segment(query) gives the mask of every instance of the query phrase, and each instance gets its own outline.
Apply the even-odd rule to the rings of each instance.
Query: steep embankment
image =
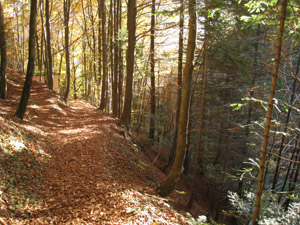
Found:
[[[1,126],[0,133],[1,138],[0,151],[0,224],[123,224],[189,224],[188,220],[173,210],[166,199],[158,198],[151,187],[164,176],[161,172],[151,165],[143,154],[131,141],[124,131],[117,124],[117,120],[106,114],[84,101],[69,101],[68,107],[55,92],[48,90],[46,86],[34,81],[28,109],[23,122],[14,116],[21,93],[24,77],[13,70],[9,70],[8,100],[0,100],[0,122]],[[177,194],[177,201],[182,201],[186,196]]]

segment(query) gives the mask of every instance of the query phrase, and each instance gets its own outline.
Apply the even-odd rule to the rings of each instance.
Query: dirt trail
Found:
[[[28,110],[23,121],[18,120],[14,115],[21,91],[23,77],[10,69],[9,99],[1,102],[1,109],[0,116],[16,121],[36,136],[41,147],[47,156],[47,162],[44,169],[40,169],[44,178],[42,184],[35,188],[39,196],[39,203],[35,209],[25,209],[21,215],[16,214],[13,223],[28,224],[187,224],[186,218],[176,213],[164,200],[153,195],[154,191],[149,187],[165,176],[155,168],[151,166],[145,157],[130,141],[123,130],[117,124],[117,120],[99,110],[85,101],[69,101],[67,106],[54,91],[48,90],[46,86],[34,81],[33,83]]]

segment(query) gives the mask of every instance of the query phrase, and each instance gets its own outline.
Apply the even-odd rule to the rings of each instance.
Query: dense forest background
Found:
[[[33,79],[46,83],[51,90],[55,89],[65,99],[83,99],[120,119],[142,147],[151,148],[156,154],[158,168],[168,173],[173,165],[179,137],[178,132],[180,105],[187,58],[187,50],[191,44],[188,40],[191,28],[192,14],[196,13],[195,21],[196,35],[188,110],[183,111],[189,118],[184,140],[186,140],[184,166],[185,182],[192,192],[189,206],[193,207],[193,201],[200,201],[203,194],[211,197],[210,216],[218,221],[220,214],[235,218],[241,224],[248,224],[257,205],[254,201],[256,197],[259,171],[263,174],[262,201],[260,205],[260,223],[298,224],[299,220],[299,189],[300,156],[299,134],[300,90],[299,81],[300,47],[299,25],[300,0],[281,1],[273,0],[264,1],[250,0],[216,1],[154,0],[150,1],[92,0],[38,0],[37,5],[34,74]],[[15,68],[23,73],[27,71],[30,11],[31,2],[24,0],[3,0],[2,4],[4,20],[5,37],[8,67]],[[268,98],[273,84],[276,89],[275,96],[271,98],[272,108],[269,127],[265,126],[268,120],[266,116],[270,102]],[[267,137],[265,156],[259,156],[264,151],[262,144]],[[280,37],[279,23],[284,29]],[[283,44],[278,52],[278,40]],[[286,16],[282,12],[286,6]],[[5,78],[1,76],[1,86]],[[278,71],[274,70],[278,62]],[[269,129],[268,136],[264,132]],[[272,77],[277,79],[274,84]]]

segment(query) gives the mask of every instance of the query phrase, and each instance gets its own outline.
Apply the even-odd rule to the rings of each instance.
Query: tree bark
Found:
[[[275,95],[276,86],[279,66],[283,35],[284,31],[284,25],[286,14],[287,0],[283,0],[281,6],[280,24],[277,39],[275,59],[273,70],[271,87],[269,96],[268,107],[266,118],[264,132],[264,136],[261,151],[260,161],[260,165],[256,195],[255,206],[252,221],[253,225],[258,225],[258,220],[260,208],[262,193],[263,189],[264,175],[266,158],[267,148],[269,136],[271,120],[273,108],[273,99]]]
[[[48,86],[50,90],[53,90],[53,83],[52,64],[51,44],[51,40],[50,25],[50,17],[49,0],[46,0],[45,11],[46,9],[46,27],[47,45],[47,55],[48,61],[47,59],[48,65],[47,73],[48,81]]]
[[[177,144],[175,160],[171,170],[169,174],[158,186],[158,193],[162,196],[166,196],[170,194],[174,188],[180,177],[183,171],[183,165],[185,157],[186,151],[186,142],[188,121],[189,107],[191,87],[193,68],[194,55],[196,42],[196,27],[197,23],[196,18],[196,10],[195,8],[196,4],[196,0],[189,0],[189,29],[187,50],[186,57],[186,62],[183,73],[183,79],[182,94],[180,112],[178,131]]]
[[[107,102],[107,94],[106,85],[107,81],[105,80],[108,78],[108,74],[107,55],[108,49],[107,49],[106,30],[106,7],[105,0],[101,0],[102,18],[102,55],[103,61],[102,66],[103,70],[102,77],[102,83],[101,96],[101,100],[99,109],[102,110],[104,110],[106,106]]]
[[[136,15],[137,11],[136,4],[136,0],[128,0],[127,22],[128,38],[128,46],[126,60],[127,64],[126,71],[127,74],[126,79],[126,87],[125,94],[124,109],[120,119],[120,123],[123,124],[128,130],[131,120],[131,115],[132,93],[133,76],[134,72],[134,57],[136,38]]]
[[[39,67],[40,73],[40,82],[42,82],[43,76],[43,69],[44,53],[44,32],[43,25],[44,27],[43,22],[43,9],[42,11],[43,0],[40,0],[39,2],[39,6],[41,22],[42,29],[41,30],[41,46],[40,63]],[[37,38],[38,40],[38,37]]]
[[[16,116],[21,119],[23,119],[28,103],[28,102],[30,95],[30,90],[34,73],[35,54],[36,32],[36,26],[37,6],[37,0],[31,0],[30,18],[29,33],[29,45],[28,50],[29,48],[28,62],[27,71],[25,81],[19,106],[16,112]]]
[[[155,107],[156,109],[155,100],[155,57],[154,59],[155,53],[155,0],[152,0],[151,20],[151,26],[150,31],[151,29],[150,46],[150,70],[151,78],[150,97],[150,116],[149,137],[150,139],[154,139],[155,129]]]
[[[1,58],[0,77],[0,96],[2,99],[6,99],[7,97],[7,83],[6,79],[7,77],[6,73],[7,65],[6,43],[5,36],[5,28],[4,21],[3,8],[0,1],[0,40]]]
[[[68,97],[70,89],[70,75],[71,77],[70,70],[70,62],[69,43],[69,24],[70,6],[70,0],[64,0],[64,16],[65,34],[65,46],[66,64],[66,70],[67,80],[66,89],[64,97],[64,101],[67,102]]]
[[[117,0],[114,4],[114,50],[114,69],[112,91],[112,104],[113,114],[116,118],[119,114],[118,93],[119,70],[119,49],[120,41],[118,40],[119,26],[119,8],[120,0]]]
[[[98,94],[97,96],[99,96],[100,91],[100,87],[102,76],[102,60],[101,62],[102,56],[102,47],[101,28],[101,23],[102,25],[101,16],[101,2],[102,1],[98,0],[98,32],[98,68],[99,74],[97,82],[97,86]]]
[[[120,118],[122,110],[122,104],[123,86],[123,56],[122,41],[120,41],[118,56],[119,60],[119,65],[118,72],[119,70],[118,81],[118,110],[119,108],[118,117]],[[122,2],[123,1],[119,0],[118,9],[118,18],[119,16],[118,22],[119,30],[122,30]]]

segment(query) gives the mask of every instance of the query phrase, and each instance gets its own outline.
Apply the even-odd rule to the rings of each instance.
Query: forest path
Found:
[[[130,141],[126,134],[117,124],[118,120],[100,111],[95,107],[84,101],[78,100],[69,100],[67,106],[58,94],[50,90],[44,85],[34,81],[32,86],[30,99],[27,111],[23,121],[18,120],[14,115],[21,93],[22,84],[18,83],[25,78],[14,71],[10,71],[12,80],[9,84],[9,99],[2,102],[2,111],[0,116],[7,116],[20,123],[23,128],[34,135],[46,156],[47,160],[43,169],[37,168],[43,174],[43,182],[34,188],[38,196],[38,205],[33,209],[25,209],[15,214],[16,219],[10,222],[18,224],[188,224],[187,219],[170,208],[163,199],[157,197],[150,186],[162,179],[164,175],[149,163],[147,159]]]

